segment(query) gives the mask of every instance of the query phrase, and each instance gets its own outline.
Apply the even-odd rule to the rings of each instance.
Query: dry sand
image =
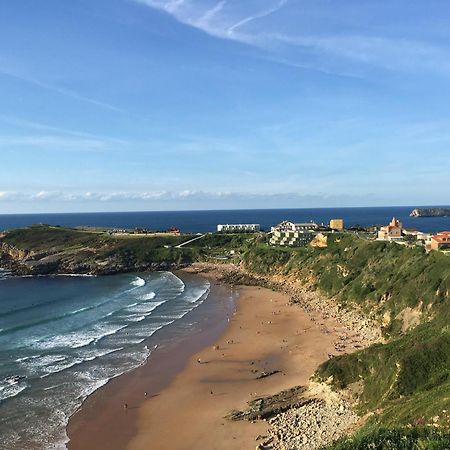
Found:
[[[333,349],[333,334],[324,334],[320,329],[301,309],[288,305],[288,299],[285,295],[256,287],[240,287],[240,297],[237,302],[237,310],[230,320],[230,325],[215,345],[202,350],[192,357],[185,368],[159,396],[148,400],[140,409],[137,433],[127,448],[131,450],[156,449],[160,450],[215,449],[254,449],[256,437],[267,433],[267,423],[261,420],[255,423],[230,421],[223,418],[232,410],[245,408],[247,402],[257,396],[273,394],[296,385],[306,384],[315,369]],[[260,372],[278,369],[282,372],[263,379],[255,379]]]

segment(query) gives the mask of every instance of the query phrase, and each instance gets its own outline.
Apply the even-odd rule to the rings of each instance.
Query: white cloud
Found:
[[[279,0],[275,1],[268,7],[264,5],[257,10],[249,14],[244,11],[238,12],[230,5],[230,2],[224,0],[214,3],[209,2],[201,4],[185,0],[132,0],[164,12],[172,16],[178,21],[182,23],[193,27],[213,36],[221,38],[234,40],[247,43],[253,39],[250,35],[243,34],[237,31],[240,28],[251,22],[268,16],[280,10],[289,0]]]
[[[267,9],[261,11],[249,16],[243,18],[230,27],[229,27],[227,31],[227,35],[232,36],[234,35],[236,30],[253,21],[259,19],[266,17],[276,12],[282,8],[289,0],[280,0],[272,6]],[[236,39],[243,39],[238,34]]]
[[[198,29],[212,36],[244,43],[269,52],[271,61],[294,67],[344,75],[358,76],[358,72],[348,67],[349,63],[357,67],[374,66],[389,70],[428,70],[446,73],[450,71],[450,52],[444,47],[413,39],[388,37],[376,35],[340,34],[340,35],[288,33],[284,30],[270,31],[266,22],[264,27],[253,26],[250,31],[247,24],[270,16],[288,4],[288,0],[280,0],[260,3],[265,5],[248,12],[249,4],[221,1],[217,3],[167,0],[132,0],[158,10],[165,12],[181,23]]]
[[[15,205],[33,203],[39,203],[47,205],[64,203],[71,204],[90,204],[102,209],[101,205],[116,204],[123,203],[125,207],[130,204],[140,204],[144,207],[148,206],[166,204],[175,204],[179,205],[188,204],[194,204],[199,206],[203,204],[212,204],[218,207],[222,205],[241,204],[247,205],[249,204],[263,206],[267,202],[272,205],[310,205],[336,202],[338,198],[354,201],[355,197],[329,195],[317,193],[313,195],[293,192],[277,193],[230,192],[222,191],[213,192],[188,190],[178,191],[119,192],[102,193],[98,192],[83,192],[75,193],[60,191],[47,191],[43,190],[35,192],[0,191],[0,203],[6,204],[11,203]]]

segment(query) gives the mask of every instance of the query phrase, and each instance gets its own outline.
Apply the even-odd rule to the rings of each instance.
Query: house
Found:
[[[431,250],[450,250],[450,232],[448,231],[443,231],[431,236],[431,240],[430,245]]]
[[[341,231],[345,230],[344,229],[344,223],[343,219],[331,219],[329,225],[330,228],[334,230]]]
[[[260,225],[258,224],[221,224],[217,225],[217,232],[230,233],[246,233],[259,232],[260,230]]]
[[[403,227],[401,222],[394,217],[388,225],[381,227],[378,233],[378,240],[397,240],[402,239],[402,233]]]

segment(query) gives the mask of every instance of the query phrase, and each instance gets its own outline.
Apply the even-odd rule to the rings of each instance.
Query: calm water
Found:
[[[450,230],[450,217],[442,218],[412,218],[408,216],[414,207],[405,207],[335,208],[301,209],[242,210],[204,211],[150,212],[48,214],[13,215],[0,215],[0,230],[22,227],[39,223],[66,226],[87,226],[129,228],[142,227],[154,230],[163,230],[175,226],[186,232],[202,232],[215,231],[218,223],[260,223],[264,230],[284,220],[301,222],[313,220],[319,222],[328,223],[331,218],[343,218],[347,226],[357,225],[368,226],[378,224],[387,224],[394,216],[401,220],[406,227],[416,228],[426,232]]]
[[[143,363],[156,345],[163,345],[161,334],[166,337],[189,332],[192,326],[190,312],[203,303],[209,292],[209,282],[199,277],[183,276],[183,281],[173,274],[168,273],[128,274],[105,277],[58,277],[12,278],[0,273],[0,448],[5,450],[20,449],[64,448],[67,440],[65,429],[69,417],[80,405],[83,399],[110,379]]]

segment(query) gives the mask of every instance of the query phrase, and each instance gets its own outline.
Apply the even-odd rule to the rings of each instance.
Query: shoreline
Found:
[[[164,343],[153,349],[146,361],[140,366],[109,381],[85,399],[79,409],[69,418],[66,430],[69,440],[66,445],[68,449],[124,449],[136,430],[136,412],[143,402],[154,397],[171,382],[177,373],[181,371],[191,355],[215,340],[222,333],[227,324],[226,318],[234,309],[234,299],[230,302],[230,288],[211,282],[210,293],[205,301],[188,315],[189,321],[197,324],[192,334],[172,339],[170,330],[164,329],[157,331],[159,335],[163,334]],[[117,416],[121,416],[119,426],[112,427],[116,422]],[[128,407],[124,409],[125,402]]]
[[[290,304],[290,295],[258,286],[239,286],[235,313],[227,325],[224,315],[221,324],[194,336],[188,336],[184,342],[167,351],[155,351],[144,365],[111,381],[88,398],[78,413],[71,417],[67,428],[70,439],[68,449],[128,449],[137,450],[148,448],[149,444],[159,449],[182,449],[196,446],[221,449],[236,448],[237,442],[243,448],[253,448],[257,436],[269,436],[268,424],[264,421],[252,422],[234,422],[223,418],[233,410],[246,407],[248,402],[259,396],[273,395],[285,389],[307,384],[318,365],[328,359],[345,328],[332,317],[319,318],[318,313]],[[231,289],[232,285],[222,285],[221,274],[223,267],[212,269],[193,267],[185,271],[207,277],[211,281],[212,291],[222,296]],[[274,375],[258,379],[257,375],[274,371]],[[123,408],[123,398],[127,399],[128,409]],[[177,431],[176,437],[171,432],[175,427]],[[211,302],[218,300],[212,297]]]

